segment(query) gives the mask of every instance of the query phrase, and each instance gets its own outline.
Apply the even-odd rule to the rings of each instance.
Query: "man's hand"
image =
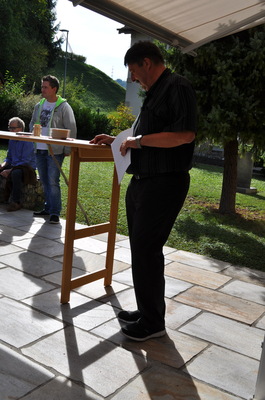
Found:
[[[121,155],[125,156],[128,148],[132,148],[137,149],[138,147],[136,143],[136,138],[134,137],[127,137],[127,139],[123,141],[120,147]]]
[[[0,173],[0,175],[4,177],[5,178],[7,178],[9,175],[12,169],[4,169],[6,170],[2,170]]]
[[[103,144],[112,145],[110,144],[114,141],[115,137],[109,135],[103,134],[101,134],[96,136],[89,142],[92,144],[96,144],[101,145]]]

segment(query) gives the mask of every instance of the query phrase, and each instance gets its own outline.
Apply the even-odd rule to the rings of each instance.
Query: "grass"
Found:
[[[191,185],[189,193],[183,208],[171,232],[167,245],[176,249],[189,251],[207,256],[236,265],[265,271],[264,259],[265,251],[265,178],[261,177],[252,179],[252,185],[258,189],[258,193],[254,195],[237,194],[236,199],[237,214],[233,215],[221,215],[218,211],[222,182],[222,167],[210,166],[201,164],[191,169]],[[90,224],[95,224],[108,221],[109,215],[109,208],[112,180],[113,163],[81,163],[78,198],[88,213]],[[131,176],[125,176],[122,181],[120,199],[117,232],[121,234],[128,235],[124,202],[125,192]],[[66,186],[62,184],[64,211],[66,207],[66,196],[67,190]],[[82,214],[78,209],[77,214],[77,222],[86,223]],[[63,165],[65,172],[69,173],[68,159]]]
[[[255,195],[237,194],[236,199],[237,214],[233,215],[221,215],[218,211],[222,182],[222,167],[198,164],[191,171],[191,184],[189,193],[183,208],[176,221],[168,240],[167,245],[176,249],[197,253],[233,264],[233,265],[265,271],[265,265],[264,260],[265,250],[265,177],[254,177],[251,183],[259,192]],[[80,202],[86,211],[91,225],[108,221],[109,217],[113,170],[114,166],[112,162],[100,163],[81,163],[80,168],[79,188],[78,197]],[[121,184],[121,188],[117,232],[121,234],[128,235],[124,202],[125,192],[131,176],[125,175]],[[67,187],[63,179],[61,181],[63,206],[62,217],[65,217],[67,198]],[[77,207],[77,222],[85,224],[85,217]],[[69,176],[69,158],[66,158],[63,165],[64,172]],[[1,161],[5,156],[5,150],[0,151]]]
[[[191,170],[191,187],[185,204],[175,224],[168,241],[168,245],[180,249],[204,255],[236,265],[265,271],[265,265],[263,257],[265,253],[265,181],[264,177],[262,178],[252,179],[252,185],[258,189],[257,195],[246,195],[237,193],[236,200],[236,205],[237,213],[234,215],[222,215],[218,211],[222,182],[222,168],[204,165],[199,165]]]

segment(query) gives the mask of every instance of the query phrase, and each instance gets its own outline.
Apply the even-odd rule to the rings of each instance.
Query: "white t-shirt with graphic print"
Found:
[[[42,127],[42,133],[41,131],[42,136],[49,136],[50,134],[50,120],[53,114],[54,108],[55,108],[56,102],[48,102],[47,100],[43,103],[40,118],[40,123]],[[43,150],[47,150],[48,148],[47,144],[43,143],[37,143],[37,149]]]

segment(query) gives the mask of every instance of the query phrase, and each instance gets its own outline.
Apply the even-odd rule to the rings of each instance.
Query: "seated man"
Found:
[[[5,192],[5,199],[10,202],[7,207],[7,211],[17,211],[22,207],[21,200],[21,191],[23,184],[36,184],[36,162],[35,158],[34,145],[33,143],[19,140],[9,140],[7,155],[5,161],[0,166],[0,175],[6,179]],[[14,117],[9,120],[8,130],[14,133],[24,131],[25,127],[24,121],[17,117]]]

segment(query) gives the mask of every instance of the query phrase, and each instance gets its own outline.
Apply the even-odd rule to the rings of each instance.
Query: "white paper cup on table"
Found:
[[[54,139],[66,139],[68,138],[70,134],[70,130],[68,129],[62,129],[56,128],[52,128],[51,131],[51,137]]]
[[[34,136],[40,136],[41,134],[41,125],[39,124],[34,124],[34,128],[33,132]]]

